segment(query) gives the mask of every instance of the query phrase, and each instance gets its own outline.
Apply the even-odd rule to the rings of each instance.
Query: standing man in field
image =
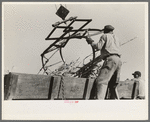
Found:
[[[135,99],[145,99],[145,82],[141,77],[141,72],[140,71],[136,71],[132,74],[134,77],[134,79],[132,79],[135,83],[138,82],[139,83],[138,92],[137,96],[135,96]]]
[[[116,87],[119,81],[120,77],[120,71],[122,63],[120,57],[120,43],[116,36],[114,35],[113,30],[114,32],[114,27],[110,25],[106,25],[103,30],[104,34],[101,37],[98,43],[94,43],[94,41],[89,37],[86,38],[87,42],[93,46],[96,49],[101,51],[101,56],[103,57],[104,63],[101,69],[100,70],[99,74],[96,80],[96,98],[100,100],[104,100],[106,95],[107,88],[109,85],[110,99],[116,99],[117,97],[116,91]]]

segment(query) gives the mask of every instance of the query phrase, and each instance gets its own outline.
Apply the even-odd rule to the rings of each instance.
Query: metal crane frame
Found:
[[[64,59],[63,58],[62,52],[62,48],[64,48],[70,39],[74,39],[75,38],[79,39],[86,38],[86,36],[85,35],[90,31],[102,32],[102,30],[98,29],[85,29],[83,28],[93,20],[91,19],[77,19],[77,17],[71,17],[68,19],[64,20],[60,22],[56,22],[55,24],[52,24],[53,29],[45,39],[46,40],[56,40],[51,44],[50,45],[50,46],[44,50],[45,51],[41,54],[42,66],[42,67],[39,72],[43,69],[44,71],[44,73],[49,74],[46,72],[47,68],[45,67],[51,57],[49,59],[45,57],[45,54],[46,54],[57,49],[59,49],[61,58],[64,63],[65,63]],[[57,29],[63,29],[63,34],[61,36],[57,37],[53,37],[53,38],[51,37],[52,35]],[[78,29],[73,29],[73,26],[72,25],[76,22],[86,22]],[[93,47],[91,45],[93,56],[93,62],[95,58],[95,51]],[[61,26],[61,24],[66,24],[66,26]],[[63,39],[64,40],[66,40],[62,42],[64,43],[61,43]],[[67,26],[67,22],[71,22],[68,24]],[[46,60],[44,63],[44,57]],[[69,34],[69,36],[65,36],[68,34]],[[82,31],[82,35],[81,33]]]

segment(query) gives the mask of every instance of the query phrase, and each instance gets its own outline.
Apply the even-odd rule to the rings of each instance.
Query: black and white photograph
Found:
[[[5,120],[148,120],[148,2],[67,2],[2,2],[2,119]]]

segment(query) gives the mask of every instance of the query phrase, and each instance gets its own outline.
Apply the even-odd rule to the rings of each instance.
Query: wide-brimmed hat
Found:
[[[141,76],[141,72],[139,71],[134,71],[136,72],[132,73],[132,75],[136,75]]]
[[[105,28],[101,30],[108,31],[113,31],[115,28],[114,27],[110,25],[107,25],[103,27]]]

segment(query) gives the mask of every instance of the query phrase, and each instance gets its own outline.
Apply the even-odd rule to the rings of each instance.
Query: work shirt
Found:
[[[134,80],[135,82],[139,82],[139,92],[138,96],[144,97],[145,95],[145,81],[143,79],[139,78],[135,78],[131,80]]]
[[[120,43],[118,39],[114,34],[108,33],[107,34],[103,34],[100,38],[99,42],[95,44],[96,43],[92,43],[92,44],[97,50],[101,50],[101,55],[105,55],[106,53],[113,54],[117,54],[121,55],[120,52]],[[105,48],[103,48],[104,46],[105,44]],[[105,43],[106,41],[106,45]]]

